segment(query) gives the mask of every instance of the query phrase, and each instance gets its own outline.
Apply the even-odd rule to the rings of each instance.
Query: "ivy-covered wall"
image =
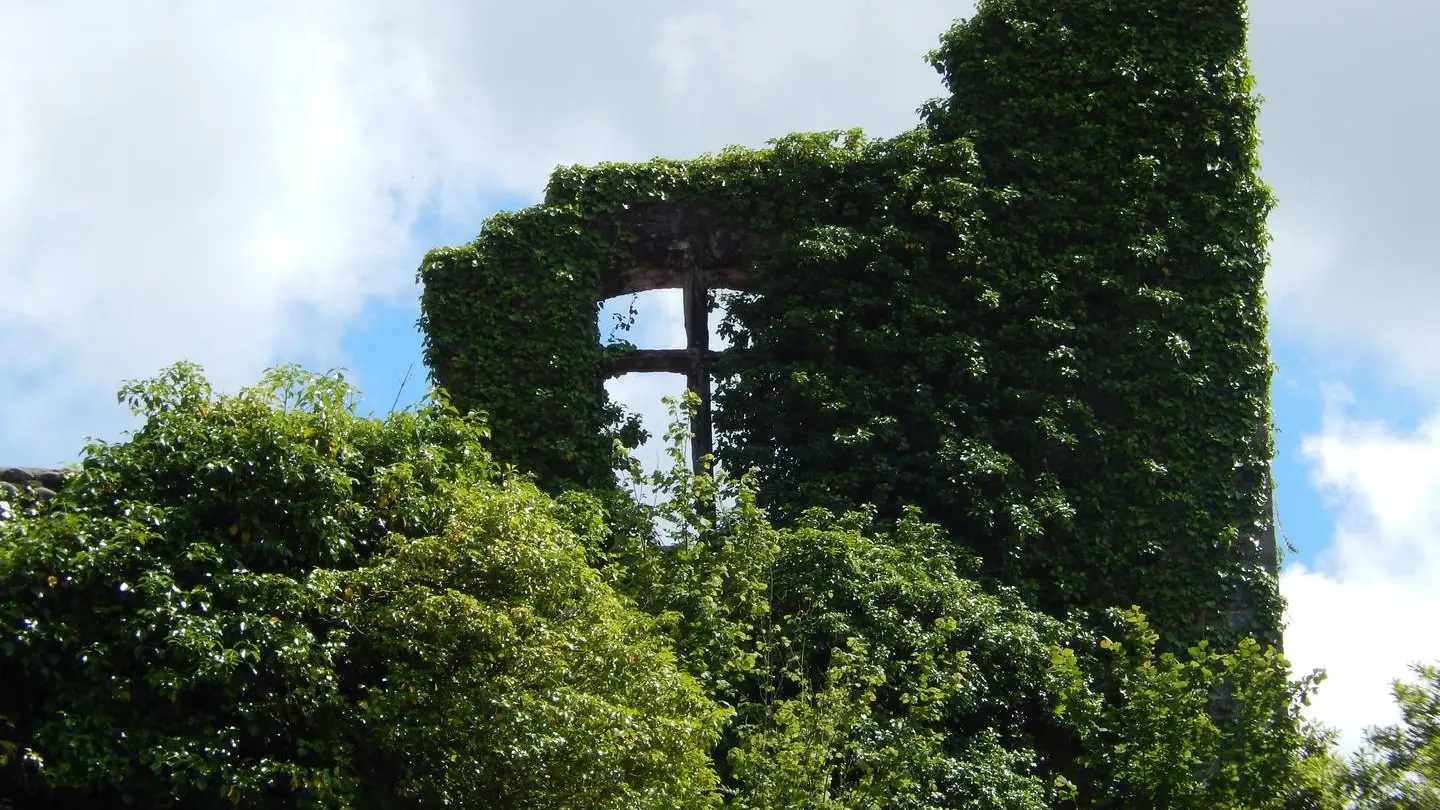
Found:
[[[1280,623],[1269,500],[1269,363],[1262,294],[1269,192],[1256,176],[1255,102],[1246,58],[1243,2],[981,0],[975,16],[951,29],[931,56],[951,94],[926,106],[920,127],[890,139],[867,139],[857,132],[790,135],[761,150],[731,149],[698,159],[557,169],[542,205],[489,219],[475,243],[429,253],[421,269],[427,361],[459,406],[489,412],[496,452],[553,487],[609,485],[617,438],[634,439],[601,387],[607,351],[598,345],[597,306],[636,267],[696,267],[721,277],[743,264],[749,291],[731,302],[724,330],[735,345],[717,368],[718,454],[731,470],[754,469],[766,504],[783,521],[816,504],[839,509],[871,501],[888,517],[915,503],[982,560],[987,577],[1053,614],[1138,604],[1170,643],[1251,634],[1277,642]]]

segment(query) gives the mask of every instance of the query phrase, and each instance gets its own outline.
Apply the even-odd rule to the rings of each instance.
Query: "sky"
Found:
[[[123,380],[145,377],[180,359],[199,361],[218,388],[232,391],[279,362],[345,369],[367,394],[361,409],[381,413],[424,394],[415,270],[427,248],[470,240],[488,214],[537,202],[549,170],[559,164],[692,156],[797,131],[861,127],[878,136],[912,127],[917,106],[942,90],[922,55],[970,4],[950,0],[714,0],[702,3],[457,0],[280,0],[105,3],[98,0],[0,0],[0,428],[0,465],[74,463],[88,436],[115,441],[134,424],[113,396]],[[1427,38],[1440,22],[1440,5],[1427,0],[1262,0],[1253,5],[1250,48],[1262,95],[1263,175],[1278,194],[1268,291],[1274,353],[1279,517],[1288,550],[1280,583],[1289,603],[1286,651],[1300,672],[1323,667],[1329,675],[1310,711],[1353,748],[1365,726],[1395,720],[1388,684],[1413,661],[1439,658],[1440,584],[1440,358],[1440,267],[1440,155],[1434,148],[1440,108],[1428,103],[1440,57]],[[674,296],[642,299],[640,345],[680,346],[682,337]],[[631,376],[611,384],[617,396],[651,415],[679,379]]]

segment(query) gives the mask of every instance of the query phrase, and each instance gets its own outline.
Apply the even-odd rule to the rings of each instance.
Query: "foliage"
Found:
[[[573,211],[534,209],[492,217],[480,239],[468,246],[430,251],[419,276],[425,284],[422,314],[426,361],[434,378],[446,385],[461,411],[484,404],[498,458],[512,463],[520,462],[549,489],[577,483],[596,489],[612,482],[614,439],[627,434],[636,445],[636,426],[616,428],[623,415],[599,391],[602,356],[592,284],[593,264],[608,253],[604,244]]]
[[[355,417],[344,381],[283,368],[235,397],[214,395],[193,367],[181,365],[124,393],[148,421],[127,443],[93,445],[81,470],[56,500],[26,504],[0,530],[0,618],[11,641],[0,644],[3,800],[64,806],[527,807],[942,808],[1319,808],[1316,742],[1297,716],[1310,684],[1290,681],[1282,658],[1250,641],[1225,654],[1198,645],[1185,656],[1156,651],[1157,635],[1137,610],[1108,619],[1109,635],[1035,611],[1012,590],[988,591],[973,575],[980,565],[913,510],[891,523],[867,507],[840,514],[813,508],[792,525],[773,525],[746,481],[674,467],[649,477],[664,499],[622,512],[580,492],[553,499],[490,460],[481,424],[437,402],[378,421]],[[667,434],[677,460],[688,438],[679,419]]]
[[[1203,640],[1181,654],[1155,651],[1159,637],[1138,609],[1115,613],[1116,638],[1103,637],[1097,645],[1109,655],[1107,678],[1113,691],[1087,728],[1085,752],[1080,759],[1093,782],[1093,808],[1163,807],[1181,809],[1325,807],[1335,788],[1326,736],[1306,724],[1301,713],[1320,678],[1312,676],[1290,681],[1288,663],[1275,651],[1246,638],[1231,653],[1217,653]]]
[[[1111,613],[1097,629],[1059,621],[1026,605],[1013,591],[987,592],[974,577],[979,562],[958,554],[942,530],[911,511],[894,523],[880,521],[869,507],[839,515],[813,508],[791,527],[771,524],[746,480],[731,481],[722,474],[691,474],[679,463],[639,482],[668,496],[647,510],[653,535],[613,538],[607,557],[607,574],[670,634],[680,661],[716,703],[734,709],[714,758],[732,807],[741,808],[1306,808],[1333,794],[1324,741],[1299,715],[1315,679],[1292,680],[1282,656],[1250,640],[1223,654],[1203,642],[1182,654],[1157,650],[1158,636],[1138,609]],[[673,459],[680,462],[687,437],[678,411],[667,435]]]
[[[981,0],[973,17],[951,28],[930,58],[951,92],[924,107],[921,126],[892,138],[867,140],[859,132],[792,134],[758,150],[734,148],[696,159],[562,168],[553,173],[543,205],[491,218],[472,245],[431,252],[422,268],[427,358],[460,406],[491,413],[499,457],[536,469],[544,485],[605,486],[618,427],[608,429],[595,306],[618,272],[666,249],[645,224],[678,211],[718,222],[696,241],[754,243],[753,286],[731,300],[724,328],[734,347],[716,368],[718,456],[729,469],[752,470],[761,503],[784,525],[819,506],[840,514],[867,501],[891,524],[916,505],[982,567],[981,576],[1057,617],[1139,604],[1171,651],[1204,639],[1227,649],[1247,634],[1275,643],[1280,623],[1269,496],[1269,364],[1262,296],[1270,193],[1257,178],[1255,102],[1246,56],[1244,3]]]
[[[1396,725],[1374,729],[1367,736],[1366,745],[1352,761],[1347,776],[1348,786],[1355,797],[1357,810],[1419,810],[1440,806],[1440,665],[1415,665],[1412,670],[1419,680],[1415,684],[1397,680],[1392,687],[1401,713],[1401,722]]]
[[[570,529],[580,504],[560,505],[491,461],[480,422],[459,416],[444,400],[376,422],[354,416],[352,391],[341,379],[282,368],[236,396],[215,395],[194,367],[182,364],[121,394],[147,421],[127,442],[89,446],[83,466],[57,499],[28,507],[0,528],[0,667],[4,674],[4,794],[21,806],[110,807],[122,802],[142,806],[439,807],[705,807],[714,797],[707,753],[723,715],[678,668],[667,642],[586,564],[586,546]]]
[[[1268,523],[1268,362],[1261,292],[1268,193],[1255,177],[1254,103],[1244,57],[1243,7],[1239,4],[981,2],[974,17],[949,31],[932,58],[952,93],[925,110],[926,144],[967,144],[950,165],[885,177],[884,194],[787,241],[763,268],[759,294],[737,300],[729,324],[738,353],[719,397],[719,427],[732,431],[721,455],[731,467],[759,469],[762,493],[783,509],[877,499],[886,515],[914,503],[982,558],[989,576],[1021,588],[1033,603],[1052,613],[1138,603],[1176,649],[1203,638],[1229,643],[1251,632],[1278,639],[1278,602],[1257,547]]]
[[[1050,646],[1064,638],[1060,624],[1023,606],[1014,596],[994,597],[963,577],[937,529],[911,516],[887,532],[865,511],[838,516],[816,509],[791,529],[772,526],[745,485],[733,487],[734,506],[719,508],[711,521],[694,504],[714,503],[728,483],[676,467],[650,482],[670,494],[652,516],[677,534],[616,550],[626,589],[669,628],[681,660],[717,702],[736,710],[715,758],[736,808],[1045,807],[1046,786],[1031,772],[1035,754],[1025,746],[1027,718],[1043,715]],[[671,426],[672,453],[680,456],[684,431]],[[977,788],[991,799],[973,800]]]

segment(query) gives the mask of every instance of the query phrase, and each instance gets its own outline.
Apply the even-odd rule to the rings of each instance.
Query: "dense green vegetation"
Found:
[[[1401,712],[1401,724],[1375,729],[1367,733],[1367,741],[1346,774],[1347,795],[1353,796],[1359,810],[1417,810],[1440,807],[1440,665],[1415,665],[1414,673],[1419,679],[1415,682],[1396,681],[1393,691]]]
[[[6,687],[0,698],[10,764],[4,789],[17,805],[58,807],[263,806],[664,807],[705,806],[714,784],[707,756],[723,715],[684,671],[650,617],[635,609],[587,564],[585,538],[569,525],[575,513],[518,477],[503,477],[483,445],[483,429],[442,405],[373,422],[350,412],[351,390],[339,380],[280,370],[236,397],[216,397],[192,368],[182,366],[122,393],[148,420],[128,442],[94,446],[59,498],[30,506],[0,528],[0,667]]]
[[[1317,680],[1294,675],[1274,645],[1280,630],[1269,527],[1269,368],[1262,295],[1269,193],[1257,178],[1255,116],[1241,1],[982,0],[931,56],[951,94],[924,107],[918,128],[886,140],[850,133],[799,134],[701,159],[557,169],[541,206],[493,217],[473,244],[430,252],[421,268],[426,356],[439,387],[425,405],[377,419],[359,417],[344,379],[283,368],[233,396],[213,392],[197,368],[182,363],[120,392],[144,425],[121,443],[94,443],[58,497],[0,503],[0,807],[625,808],[1060,810],[1434,808],[1440,772],[1440,671],[1397,689],[1405,719],[1347,764],[1300,714]],[[755,287],[730,302],[719,405],[721,473],[685,471],[683,407],[666,437],[677,465],[645,477],[625,459],[639,434],[600,387],[608,352],[597,340],[597,295],[645,249],[636,212],[706,210],[725,236],[751,241]],[[630,484],[660,493],[658,504],[636,503]]]
[[[734,347],[716,368],[718,457],[729,470],[752,470],[760,502],[783,524],[818,506],[840,513],[869,502],[885,522],[916,505],[964,551],[980,558],[979,578],[1058,618],[1132,604],[1143,608],[1171,651],[1205,640],[1228,648],[1249,635],[1273,644],[1281,633],[1269,488],[1269,359],[1263,301],[1270,191],[1258,180],[1256,106],[1246,52],[1243,1],[1146,0],[1121,4],[1091,0],[988,0],[946,34],[931,58],[950,94],[925,106],[919,126],[892,138],[870,139],[857,132],[788,135],[764,149],[730,149],[698,159],[563,168],[554,172],[543,204],[490,218],[474,243],[430,252],[421,268],[427,360],[458,406],[491,414],[497,457],[535,471],[546,487],[609,487],[615,439],[628,430],[602,388],[604,357],[594,315],[596,302],[637,259],[691,253],[713,263],[724,244],[747,244],[753,285],[731,300],[724,328]],[[650,223],[685,216],[708,223],[703,232],[657,238]]]
[[[376,420],[356,416],[344,381],[282,368],[236,396],[215,395],[194,368],[182,365],[122,392],[146,421],[125,443],[94,445],[58,498],[15,505],[0,528],[0,597],[4,797],[12,806],[527,807],[943,808],[1290,807],[1323,791],[1326,761],[1298,714],[1310,684],[1290,681],[1283,660],[1250,641],[1225,654],[1199,645],[1179,655],[1156,651],[1156,634],[1136,610],[1111,614],[1102,632],[1038,613],[1012,591],[989,592],[968,574],[980,567],[913,511],[891,524],[866,511],[810,511],[786,528],[770,523],[746,484],[670,470],[652,481],[670,496],[658,506],[617,509],[588,494],[548,495],[490,458],[482,425],[443,401]]]
[[[1223,654],[1201,643],[1179,654],[1156,650],[1157,634],[1134,608],[1081,625],[1031,609],[1014,590],[987,591],[973,576],[981,566],[912,510],[891,524],[869,511],[809,511],[787,528],[770,522],[747,483],[669,469],[643,481],[668,496],[656,506],[621,508],[575,491],[554,498],[491,459],[482,422],[457,412],[443,399],[375,421],[353,414],[353,392],[341,379],[281,369],[234,397],[214,394],[194,367],[181,365],[121,393],[146,419],[127,442],[95,445],[58,498],[9,504],[0,532],[0,673],[0,806],[659,808],[1340,808],[1349,795],[1364,809],[1434,806],[1440,675],[1423,668],[1421,685],[1400,688],[1405,724],[1376,733],[1365,755],[1344,768],[1299,715],[1313,682],[1291,679],[1283,658],[1250,640]],[[680,455],[680,421],[669,437]]]

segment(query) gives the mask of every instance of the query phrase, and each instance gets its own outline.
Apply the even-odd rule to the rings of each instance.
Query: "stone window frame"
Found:
[[[607,379],[630,373],[677,373],[685,376],[687,389],[696,395],[699,404],[691,421],[691,467],[697,473],[702,471],[701,460],[714,453],[713,400],[711,370],[715,361],[723,352],[710,347],[709,296],[713,289],[748,291],[754,287],[753,264],[758,257],[761,240],[755,233],[725,227],[708,206],[661,202],[633,209],[621,218],[624,227],[636,238],[629,251],[633,262],[620,271],[608,274],[601,284],[601,300],[660,289],[679,289],[682,293],[682,311],[686,339],[684,349],[639,349],[612,360],[604,371]]]

